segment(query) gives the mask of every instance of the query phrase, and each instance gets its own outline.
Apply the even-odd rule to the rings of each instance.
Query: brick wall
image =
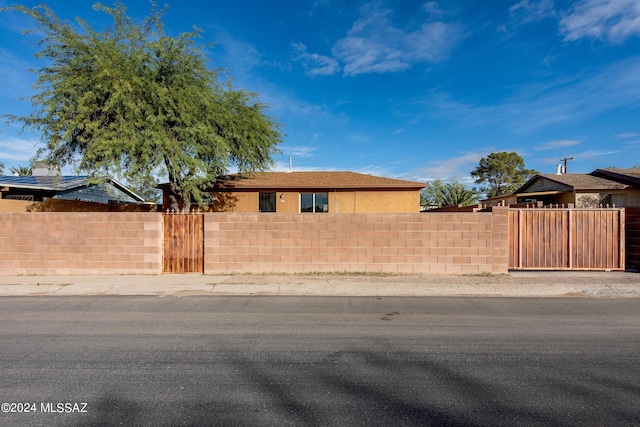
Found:
[[[205,273],[281,272],[292,273],[317,272],[360,272],[425,274],[432,273],[455,274],[506,273],[508,266],[508,208],[496,208],[494,212],[468,213],[382,214],[245,214],[223,213],[205,214]]]
[[[0,215],[0,274],[16,275],[21,274],[141,274],[156,274],[161,272],[162,234],[161,216],[156,213],[97,213],[12,213]]]

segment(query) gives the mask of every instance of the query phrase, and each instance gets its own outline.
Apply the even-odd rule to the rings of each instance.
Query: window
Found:
[[[260,192],[259,195],[259,212],[276,212],[276,192]]]
[[[611,197],[611,202],[610,206],[621,207],[622,207],[626,206],[627,202],[627,195],[625,194],[612,194]]]
[[[300,212],[314,212],[318,213],[323,212],[328,212],[328,193],[300,193]]]

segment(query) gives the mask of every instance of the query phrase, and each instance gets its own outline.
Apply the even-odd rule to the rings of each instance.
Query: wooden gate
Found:
[[[509,269],[537,270],[624,270],[625,264],[625,218],[624,209],[614,208],[590,209],[556,208],[509,209]]]
[[[163,272],[168,273],[204,273],[204,218],[203,214],[175,214],[167,213],[163,215],[164,230],[163,263]]]

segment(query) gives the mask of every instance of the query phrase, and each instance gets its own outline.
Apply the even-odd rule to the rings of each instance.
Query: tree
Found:
[[[490,154],[486,157],[481,159],[478,166],[471,172],[471,176],[476,177],[475,184],[488,184],[480,189],[490,197],[506,194],[513,191],[525,183],[530,178],[539,172],[533,169],[526,169],[524,162],[521,156],[514,152],[499,152]]]
[[[23,176],[31,176],[32,174],[32,167],[28,166],[18,166],[16,167],[11,167],[10,171],[12,175]]]
[[[428,187],[421,192],[421,204],[424,206],[435,206],[439,207],[448,206],[455,206],[459,205],[466,206],[477,204],[479,200],[479,193],[474,189],[468,189],[464,184],[457,181],[449,183],[444,183],[439,178],[429,183]]]
[[[113,17],[113,27],[100,32],[95,31],[83,19],[76,18],[80,31],[58,18],[50,8],[41,5],[32,9],[21,6],[12,6],[1,10],[22,12],[33,18],[39,25],[38,34],[43,34],[41,49],[36,55],[49,63],[36,71],[36,93],[29,98],[35,110],[28,116],[4,116],[10,121],[16,121],[40,133],[46,145],[37,156],[58,168],[70,164],[89,175],[93,183],[108,175],[139,183],[155,182],[154,176],[164,176],[169,181],[171,205],[177,209],[182,199],[185,211],[189,209],[193,200],[202,206],[211,201],[206,190],[233,165],[242,173],[267,170],[274,164],[272,159],[282,138],[280,124],[267,114],[268,107],[259,100],[256,94],[233,88],[230,81],[220,82],[217,70],[207,68],[207,60],[196,40],[202,33],[197,29],[172,38],[164,33],[162,20],[165,10],[157,11],[153,3],[151,14],[137,26],[126,14],[126,7],[118,1],[112,9],[97,3],[93,8]]]
[[[1,161],[0,163],[0,174],[3,174],[4,172],[4,165]]]

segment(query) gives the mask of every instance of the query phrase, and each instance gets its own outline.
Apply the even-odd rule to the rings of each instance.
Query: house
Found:
[[[17,212],[51,210],[71,210],[76,211],[85,210],[90,211],[94,210],[109,211],[108,205],[121,204],[133,204],[140,205],[144,204],[144,199],[113,178],[107,178],[102,184],[88,184],[88,176],[77,176],[40,174],[34,169],[34,176],[0,176],[0,212]]]
[[[221,212],[236,212],[251,213],[255,212],[298,213],[302,212],[319,213],[420,213],[420,189],[426,187],[425,183],[401,180],[343,171],[344,172],[274,172],[256,173],[246,176],[236,174],[219,179],[209,191],[214,195],[215,201],[210,210]],[[163,211],[170,208],[168,184],[162,184],[158,187],[163,190]]]
[[[527,203],[541,203],[545,205],[561,204],[566,205],[572,204],[577,208],[591,208],[603,206],[614,206],[619,207],[640,205],[640,168],[621,169],[611,168],[597,169],[589,174],[540,174],[533,177],[512,193],[483,200],[484,203],[494,206],[500,204],[509,205]]]

